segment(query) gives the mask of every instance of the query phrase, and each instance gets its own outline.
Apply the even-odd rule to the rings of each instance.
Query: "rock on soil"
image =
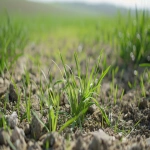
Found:
[[[28,144],[27,150],[42,150],[42,149],[38,143],[36,142],[29,141]]]
[[[8,123],[9,126],[11,126],[9,127],[13,129],[14,128],[17,126],[19,121],[18,116],[15,110],[11,115],[7,117]]]
[[[12,131],[12,135],[11,138],[12,142],[16,148],[18,150],[26,150],[27,146],[27,145],[24,138],[25,138],[25,135],[23,130],[17,127],[14,127],[16,128]]]
[[[66,150],[104,150],[150,150],[150,86],[146,79],[144,79],[145,92],[146,96],[144,99],[142,95],[140,84],[137,87],[130,89],[128,85],[129,80],[132,84],[134,80],[133,71],[134,69],[129,67],[125,69],[122,77],[119,75],[122,74],[121,70],[118,71],[114,80],[114,83],[118,90],[115,97],[112,88],[112,77],[107,77],[102,81],[101,92],[96,98],[100,105],[106,110],[106,115],[110,118],[111,126],[107,125],[98,108],[93,105],[89,108],[82,126],[82,131],[78,126],[72,127],[67,127],[60,135],[56,132],[46,132],[43,123],[47,126],[48,120],[48,110],[49,106],[46,106],[44,98],[47,100],[49,97],[49,90],[53,90],[55,92],[60,94],[60,112],[65,112],[65,114],[59,114],[57,132],[60,128],[68,119],[66,115],[70,113],[70,105],[68,102],[68,95],[63,91],[64,85],[58,84],[61,86],[47,87],[50,81],[45,81],[44,76],[40,74],[39,68],[31,61],[27,55],[35,56],[38,51],[38,55],[41,56],[41,64],[40,69],[47,71],[51,68],[52,84],[49,85],[52,86],[60,75],[49,57],[41,50],[46,48],[44,47],[35,46],[33,51],[29,48],[25,53],[26,55],[20,58],[20,60],[14,68],[15,72],[10,72],[0,76],[0,112],[2,112],[2,116],[7,116],[7,125],[11,128],[8,130],[4,130],[2,120],[4,118],[0,118],[0,150],[8,150],[12,149],[8,141],[11,141],[14,146],[17,150]],[[30,123],[27,118],[26,99],[30,100],[31,108],[30,106],[31,111],[36,112],[37,116],[33,115]],[[25,67],[29,74],[30,82],[28,86],[24,87],[23,81],[25,77]],[[17,106],[18,98],[21,98],[19,108]],[[10,73],[15,83],[12,84],[10,78]],[[122,89],[124,89],[124,93],[121,100]],[[80,68],[85,68],[83,64]],[[49,80],[49,75],[45,73],[48,78]],[[139,75],[143,73],[138,71]],[[139,78],[136,83],[141,80]],[[76,132],[80,130],[80,134]],[[116,98],[116,103],[114,99],[114,98]],[[41,111],[40,103],[42,107]],[[20,109],[17,115],[18,109]],[[41,113],[43,115],[37,115]],[[47,52],[49,53],[49,48]],[[46,62],[48,66],[45,65]],[[74,65],[72,65],[74,70]],[[39,101],[42,100],[42,103]]]
[[[34,114],[30,125],[31,129],[31,133],[32,137],[36,139],[37,140],[38,139],[42,136],[43,132],[42,132],[44,127],[40,120],[41,119],[41,115],[40,114],[36,114],[35,116]]]
[[[45,149],[47,149],[47,145],[49,149],[52,150],[65,150],[65,141],[63,137],[61,136],[56,132],[51,132],[53,133],[49,133],[43,136],[44,137],[43,142],[43,146],[41,146]]]
[[[87,150],[87,146],[88,146],[86,142],[85,144],[85,141],[81,138],[83,137],[79,137],[74,144],[74,145],[72,149],[73,150]]]
[[[4,130],[2,127],[0,130],[0,145],[8,145],[8,141],[10,141],[11,132],[8,130]]]

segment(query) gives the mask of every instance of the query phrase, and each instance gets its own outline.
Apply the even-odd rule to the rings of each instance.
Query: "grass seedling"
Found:
[[[77,119],[81,116],[86,113],[87,109],[82,110],[77,116],[75,116],[67,121],[59,130],[59,134],[60,133],[67,127],[71,124],[75,122],[76,122]]]
[[[115,77],[115,70],[113,68],[112,72],[112,76],[111,89],[111,96],[113,94],[115,85],[115,79],[114,81]]]
[[[117,98],[118,87],[117,84],[115,89],[114,96],[114,104],[116,104]]]
[[[20,116],[20,111],[21,97],[21,93],[18,88],[13,79],[11,77],[11,81],[14,87],[14,89],[17,95],[17,100],[16,107],[18,116]]]
[[[98,73],[99,69],[98,69],[100,61],[100,56],[97,63],[94,67],[93,66],[91,73],[88,67],[88,64],[86,64],[86,71],[84,77],[81,74],[81,69],[79,63],[77,54],[75,53],[74,57],[76,65],[77,72],[77,76],[75,75],[71,69],[66,65],[62,56],[60,55],[63,64],[65,76],[64,81],[65,81],[64,85],[65,85],[64,91],[66,94],[68,98],[68,101],[70,105],[71,112],[71,116],[76,120],[76,124],[82,126],[82,122],[88,109],[91,105],[95,104],[99,107],[102,112],[103,115],[105,114],[103,109],[99,106],[99,104],[95,98],[94,99],[94,94],[96,94],[97,89],[100,88],[100,83],[101,85],[102,80],[107,73],[110,67],[109,67],[103,72],[102,73],[100,77]],[[103,116],[106,121],[106,116]]]
[[[4,127],[2,128],[7,129],[8,128],[7,123],[5,116],[1,111],[0,114],[0,128]]]
[[[25,74],[24,79],[24,83],[27,88],[30,84],[30,75],[28,70],[24,69]]]
[[[112,69],[112,76],[111,89],[111,95],[113,95],[114,101],[115,105],[116,104],[117,96],[118,89],[118,85],[115,85],[115,76],[117,73],[119,69],[117,66],[116,68]]]
[[[124,94],[124,89],[123,88],[120,98],[120,100],[121,102]]]
[[[127,136],[126,134],[126,138],[128,138],[130,136],[131,132],[135,130],[135,129],[140,123],[142,119],[141,119],[135,123],[131,130],[129,130]]]
[[[27,98],[26,107],[26,113],[28,122],[32,121],[31,120],[31,105],[30,98]]]
[[[115,121],[114,130],[117,134],[119,132],[119,128],[118,127],[119,121],[121,118],[121,114],[119,114],[118,119]]]
[[[19,49],[23,49],[27,41],[26,35],[25,31],[22,26],[20,26],[16,21],[16,23],[10,19],[9,15],[7,13],[6,18],[6,20],[3,20],[3,24],[1,21],[0,26],[0,75],[6,68],[6,67],[10,68],[22,53],[23,52],[22,50],[18,51],[16,50]]]
[[[141,93],[143,97],[146,97],[146,92],[143,81],[143,77],[141,75],[140,80]]]
[[[120,28],[118,32],[118,27],[117,25],[118,37],[120,48],[119,50],[121,58],[123,59],[126,64],[127,64],[132,61],[133,62],[138,65],[141,61],[144,62],[146,61],[148,54],[148,53],[150,46],[149,41],[148,43],[150,36],[149,31],[150,31],[148,22],[146,21],[149,20],[149,15],[147,11],[146,10],[138,11],[138,9],[136,9],[135,14],[135,16],[132,16],[129,10],[129,13],[128,11],[127,22],[121,22]],[[120,17],[119,20],[120,21],[121,21]]]
[[[142,64],[138,65],[141,67],[150,67],[150,63],[144,63]]]
[[[47,132],[51,132],[50,131],[47,127],[41,120],[38,116],[35,111],[31,110],[33,117],[34,115],[43,126],[46,130]]]
[[[132,88],[133,87],[131,82],[129,80],[128,83],[129,88]]]
[[[125,70],[123,68],[120,75],[121,81],[123,77],[123,75]]]
[[[49,122],[48,120],[49,128],[49,130],[52,131],[56,131],[57,127],[58,118],[59,114],[59,102],[60,98],[58,94],[56,95],[55,96],[54,92],[50,91],[49,93],[49,97],[50,96],[48,101],[49,105],[49,109],[48,118]]]
[[[59,93],[54,92],[53,87],[55,85],[59,83],[58,81],[56,82],[52,85],[51,80],[48,80],[47,76],[46,75],[42,69],[41,71],[43,76],[46,81],[46,85],[45,86],[47,90],[46,89],[46,93],[44,90],[42,86],[42,81],[41,79],[40,86],[40,98],[41,104],[40,102],[41,108],[42,110],[42,105],[44,105],[48,107],[48,123],[46,128],[50,131],[48,132],[56,131],[57,127],[58,118],[59,114],[59,104],[60,98]]]
[[[31,100],[30,102],[31,96],[31,86],[29,91],[29,95],[27,98],[27,90],[29,83],[27,79],[31,80],[26,76],[23,78],[23,89],[24,97],[26,105],[25,109],[26,107],[26,116],[29,123],[31,120]]]

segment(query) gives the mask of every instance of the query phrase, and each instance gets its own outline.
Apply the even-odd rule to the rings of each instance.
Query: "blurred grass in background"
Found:
[[[149,12],[145,10],[139,11],[136,8],[135,13],[135,15],[132,15],[130,11],[128,11],[127,19],[122,19],[122,17],[123,16],[119,15],[118,20],[118,27],[116,24],[116,28],[118,35],[118,43],[120,47],[119,48],[119,52],[121,57],[125,63],[126,64],[133,62],[136,64],[138,64],[141,62],[146,62],[150,61],[150,24],[149,26],[150,21]]]
[[[0,75],[6,68],[8,69],[10,68],[21,54],[23,54],[23,50],[26,45],[27,41],[27,37],[25,28],[20,23],[18,20],[11,20],[11,19],[7,13],[2,17],[1,16],[0,25]]]
[[[126,65],[133,61],[133,64],[138,64],[141,62],[145,62],[149,61],[150,57],[149,51],[150,46],[149,42],[150,38],[150,25],[149,27],[150,20],[148,12],[144,11],[128,11],[128,15],[123,14],[115,15],[104,15],[104,13],[100,13],[95,15],[91,13],[82,13],[80,7],[80,12],[71,12],[64,7],[55,3],[53,4],[41,4],[24,1],[13,0],[13,2],[9,0],[1,0],[0,29],[0,50],[1,54],[0,59],[0,73],[2,73],[6,67],[9,67],[18,57],[23,51],[22,50],[27,44],[27,38],[29,43],[35,42],[36,44],[43,43],[51,47],[55,50],[65,49],[65,51],[68,51],[68,47],[75,47],[76,49],[81,46],[84,51],[92,51],[92,47],[97,47],[96,50],[95,55],[101,50],[100,43],[107,45],[113,48],[113,53],[116,53],[116,58],[121,58],[123,63]],[[8,12],[7,16],[4,10],[6,9]],[[60,43],[62,44],[60,47]]]

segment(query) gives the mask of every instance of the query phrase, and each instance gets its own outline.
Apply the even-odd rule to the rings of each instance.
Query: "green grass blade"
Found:
[[[60,133],[67,127],[75,121],[82,115],[87,111],[87,109],[83,109],[78,115],[69,120],[59,129],[59,133]]]
[[[138,65],[141,67],[150,67],[150,63],[144,63],[142,64]]]

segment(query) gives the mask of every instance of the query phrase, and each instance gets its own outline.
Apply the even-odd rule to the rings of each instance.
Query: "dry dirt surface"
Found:
[[[19,59],[12,70],[1,75],[0,80],[0,112],[2,112],[7,121],[7,125],[11,128],[9,129],[0,128],[0,150],[8,150],[12,149],[23,150],[39,150],[43,149],[52,150],[63,150],[67,149],[76,150],[138,150],[150,150],[150,85],[147,81],[146,71],[144,80],[146,95],[144,98],[141,94],[141,89],[138,85],[134,88],[130,89],[128,86],[128,81],[133,81],[135,77],[132,66],[125,70],[122,77],[120,77],[121,71],[116,75],[114,83],[118,86],[118,92],[115,98],[111,93],[111,86],[112,80],[110,76],[106,76],[101,86],[101,93],[97,98],[102,107],[105,108],[107,114],[111,122],[111,126],[108,126],[103,119],[101,114],[95,105],[89,108],[84,122],[82,127],[67,127],[60,135],[57,131],[48,133],[41,121],[45,124],[47,124],[48,118],[48,107],[44,104],[41,112],[40,86],[45,90],[45,96],[47,90],[45,86],[46,82],[44,77],[39,69],[26,54],[33,56],[38,53],[39,53],[41,61],[41,65],[40,67],[47,76],[50,67],[52,72],[52,78],[55,79],[60,72],[53,66],[55,66],[47,56],[40,51],[43,47],[35,45],[31,45],[25,51],[25,55],[19,58]],[[26,97],[30,97],[31,109],[38,115],[31,114],[31,121],[27,122],[26,111]],[[64,93],[63,92],[60,101],[60,110],[67,112],[69,112],[70,107]],[[29,72],[30,83],[25,89],[23,82],[26,74],[25,69]],[[58,126],[58,130],[67,118],[68,117],[62,113],[59,117]],[[124,90],[124,94],[121,100],[121,94],[123,88]],[[3,117],[0,113],[0,120],[2,123]],[[138,73],[142,73],[141,68]],[[137,84],[139,81],[138,76],[137,78]],[[19,106],[17,104],[20,99]],[[18,113],[18,106],[20,111]],[[45,65],[45,63],[50,65]]]

